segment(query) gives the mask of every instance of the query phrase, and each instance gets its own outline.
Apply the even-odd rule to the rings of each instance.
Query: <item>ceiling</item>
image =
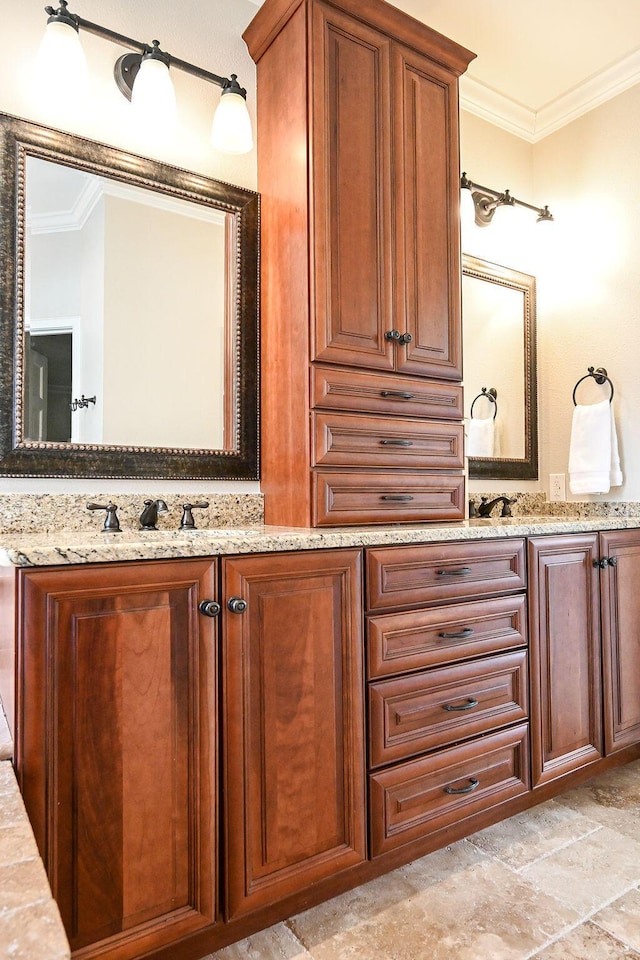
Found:
[[[640,81],[640,2],[636,0],[454,0],[390,0],[392,4],[475,52],[477,56],[460,82],[461,106],[531,142],[535,142],[591,109]],[[259,7],[264,0],[250,0]]]

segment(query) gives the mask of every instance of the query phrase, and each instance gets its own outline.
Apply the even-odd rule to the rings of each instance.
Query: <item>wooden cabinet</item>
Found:
[[[56,568],[20,571],[18,585],[18,682],[16,767],[25,802],[73,951],[87,957],[137,958],[215,924],[218,918],[217,663],[216,620],[198,614],[198,601],[215,597],[216,560],[204,559]]]
[[[372,548],[367,551],[367,625],[371,850],[373,857],[438,836],[451,827],[501,804],[524,796],[529,789],[529,703],[525,601],[526,572],[524,540],[512,540]]]
[[[607,755],[640,741],[640,530],[621,530],[599,534],[601,564],[607,559],[607,564],[600,567],[600,583],[602,602],[603,673],[604,677],[604,720],[605,750]]]
[[[593,565],[598,555],[598,534],[571,535],[533,538],[529,542],[529,595],[532,716],[532,761],[534,786],[538,786],[599,759],[602,755],[601,659],[598,569]]]
[[[457,80],[473,55],[381,0],[267,0],[244,35],[257,66],[259,187],[262,198],[262,478],[267,522],[300,525],[354,524],[425,519],[461,519],[465,512],[459,426],[433,426],[427,444],[414,441],[419,425],[393,419],[425,416],[424,389],[436,399],[427,416],[459,421],[461,362],[458,125]],[[327,413],[356,411],[361,414],[359,430],[374,446],[325,451]],[[410,457],[391,458],[387,440],[412,442]],[[332,508],[333,501],[346,497],[352,482],[361,509]],[[410,490],[408,485],[414,472],[425,478],[421,488]],[[429,479],[441,487],[437,496],[424,495]],[[442,435],[453,447],[443,454]],[[330,470],[335,464],[342,472],[336,479]]]
[[[223,594],[227,602],[235,597],[246,604],[246,612],[225,612],[223,659],[224,733],[228,915],[233,918],[297,893],[366,859],[361,587],[361,553],[356,550],[322,551],[223,559]]]

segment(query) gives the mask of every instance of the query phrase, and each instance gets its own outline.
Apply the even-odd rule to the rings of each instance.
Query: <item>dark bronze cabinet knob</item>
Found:
[[[227,607],[231,613],[241,614],[245,612],[247,608],[247,603],[244,599],[237,597],[231,597],[227,602]]]
[[[199,604],[199,611],[204,615],[212,618],[218,616],[221,611],[221,606],[216,600],[202,600]]]

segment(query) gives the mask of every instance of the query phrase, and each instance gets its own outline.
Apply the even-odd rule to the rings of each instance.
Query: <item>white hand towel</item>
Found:
[[[612,485],[617,486],[622,483],[622,474],[620,468],[617,439],[612,406],[608,399],[596,404],[575,406],[573,415],[569,459],[570,491],[574,494],[607,493]]]
[[[467,457],[494,457],[494,444],[495,436],[494,419],[492,417],[483,419],[471,418],[469,421],[467,441]]]

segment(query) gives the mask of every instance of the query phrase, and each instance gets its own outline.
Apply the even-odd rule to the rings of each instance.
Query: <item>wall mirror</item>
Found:
[[[469,474],[470,478],[534,479],[538,477],[537,389],[536,368],[536,288],[535,277],[510,268],[463,254],[463,279],[462,290],[465,402],[465,417],[469,418],[473,401],[479,396],[473,410],[474,417],[486,418],[495,415],[492,442],[492,456],[469,456]],[[483,396],[483,390],[496,390],[495,405]]]
[[[0,115],[1,214],[0,247],[4,269],[0,292],[0,475],[196,479],[258,479],[258,315],[259,199],[256,193],[5,115]]]

